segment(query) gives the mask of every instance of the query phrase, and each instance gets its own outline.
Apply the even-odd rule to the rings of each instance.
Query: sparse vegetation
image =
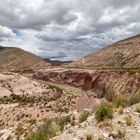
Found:
[[[91,113],[84,111],[86,112],[84,112],[80,115],[79,122],[81,123],[85,121],[86,121],[90,114]]]
[[[51,88],[55,93],[55,91],[61,95],[61,93],[62,95],[64,91],[65,90],[57,86],[53,85],[48,85],[50,90]]]
[[[75,117],[73,115],[71,118],[71,126],[74,126],[75,124]]]
[[[140,102],[140,94],[136,94],[138,95],[135,95],[128,100],[126,100],[124,96],[120,96],[116,98],[118,99],[116,99],[114,104],[115,104],[116,107],[122,107],[131,106],[135,104]]]
[[[60,97],[61,96],[64,95],[68,97],[70,98],[68,99],[74,98],[80,95],[79,94],[78,92],[69,91],[64,88],[54,85],[48,85],[48,88],[53,90],[53,91],[58,93]]]
[[[104,140],[104,137],[101,133],[98,138],[98,140]]]
[[[65,125],[70,122],[70,116],[64,116],[66,117],[61,117],[57,118],[49,119],[44,120],[44,124],[38,128],[37,132],[34,132],[29,135],[26,139],[27,140],[48,140],[53,137],[61,133],[61,132],[64,128]]]
[[[126,106],[126,100],[124,96],[118,96],[116,100],[115,101],[115,106],[117,107],[124,106],[122,107]]]
[[[101,107],[98,107],[97,111],[96,109],[96,113],[95,116],[97,121],[101,121],[105,119],[112,119],[113,117],[113,108],[111,104],[107,103],[103,103],[99,106]]]
[[[98,126],[101,128],[105,126],[106,127],[107,125],[107,127],[112,129],[112,125],[111,121],[107,120],[109,119],[105,119],[99,123]]]
[[[32,104],[33,103],[38,100],[37,99],[36,97],[30,97],[26,95],[20,95],[12,94],[9,96],[4,96],[4,97],[0,99],[0,104],[4,104],[15,103],[19,103],[21,105],[26,105],[28,103]],[[39,101],[39,98],[38,99]]]
[[[136,112],[140,113],[140,105],[136,107]]]
[[[140,102],[140,94],[139,94],[137,95],[136,95],[130,98],[129,102],[128,100],[128,105],[130,106],[135,104],[139,102]]]
[[[58,112],[63,112],[68,113],[69,111],[70,110],[66,107],[59,106],[55,111]]]
[[[36,124],[37,119],[36,121],[36,119],[31,119],[27,122],[31,124],[30,125]]]

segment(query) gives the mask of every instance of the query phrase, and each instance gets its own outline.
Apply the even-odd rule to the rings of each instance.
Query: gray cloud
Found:
[[[140,0],[40,0],[36,1],[32,0],[0,0],[0,40],[2,44],[7,45],[20,47],[24,49],[32,52],[42,57],[57,59],[66,60],[74,60],[93,52],[111,43],[123,38],[136,34],[140,32]],[[13,28],[20,31],[20,36],[16,35],[12,31]]]

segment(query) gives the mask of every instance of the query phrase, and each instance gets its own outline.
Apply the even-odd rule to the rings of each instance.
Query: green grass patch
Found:
[[[107,103],[102,103],[98,108],[96,111],[95,116],[96,120],[99,121],[103,121],[105,119],[112,119],[113,117],[113,108],[111,104]]]

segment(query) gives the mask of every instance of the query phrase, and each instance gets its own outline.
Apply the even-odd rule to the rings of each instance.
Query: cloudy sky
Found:
[[[140,33],[140,0],[0,0],[0,45],[9,46],[15,46],[31,52],[36,54],[42,57],[47,58],[62,60],[75,60],[90,53],[94,52],[107,45],[120,39]]]

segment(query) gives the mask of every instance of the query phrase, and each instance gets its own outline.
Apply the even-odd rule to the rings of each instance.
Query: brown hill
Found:
[[[121,68],[124,67],[124,68],[131,67],[140,67],[140,35],[136,35],[136,36],[131,37],[127,39],[120,41],[108,46],[108,47],[102,49],[96,53],[92,54],[89,55],[69,65],[72,65],[70,66],[88,67],[112,67],[116,68],[117,67]]]
[[[46,67],[51,64],[49,63],[48,63],[40,58],[30,53],[18,48],[10,47],[1,47],[0,45],[0,69],[9,70],[24,70],[33,69],[33,70],[41,68]]]

